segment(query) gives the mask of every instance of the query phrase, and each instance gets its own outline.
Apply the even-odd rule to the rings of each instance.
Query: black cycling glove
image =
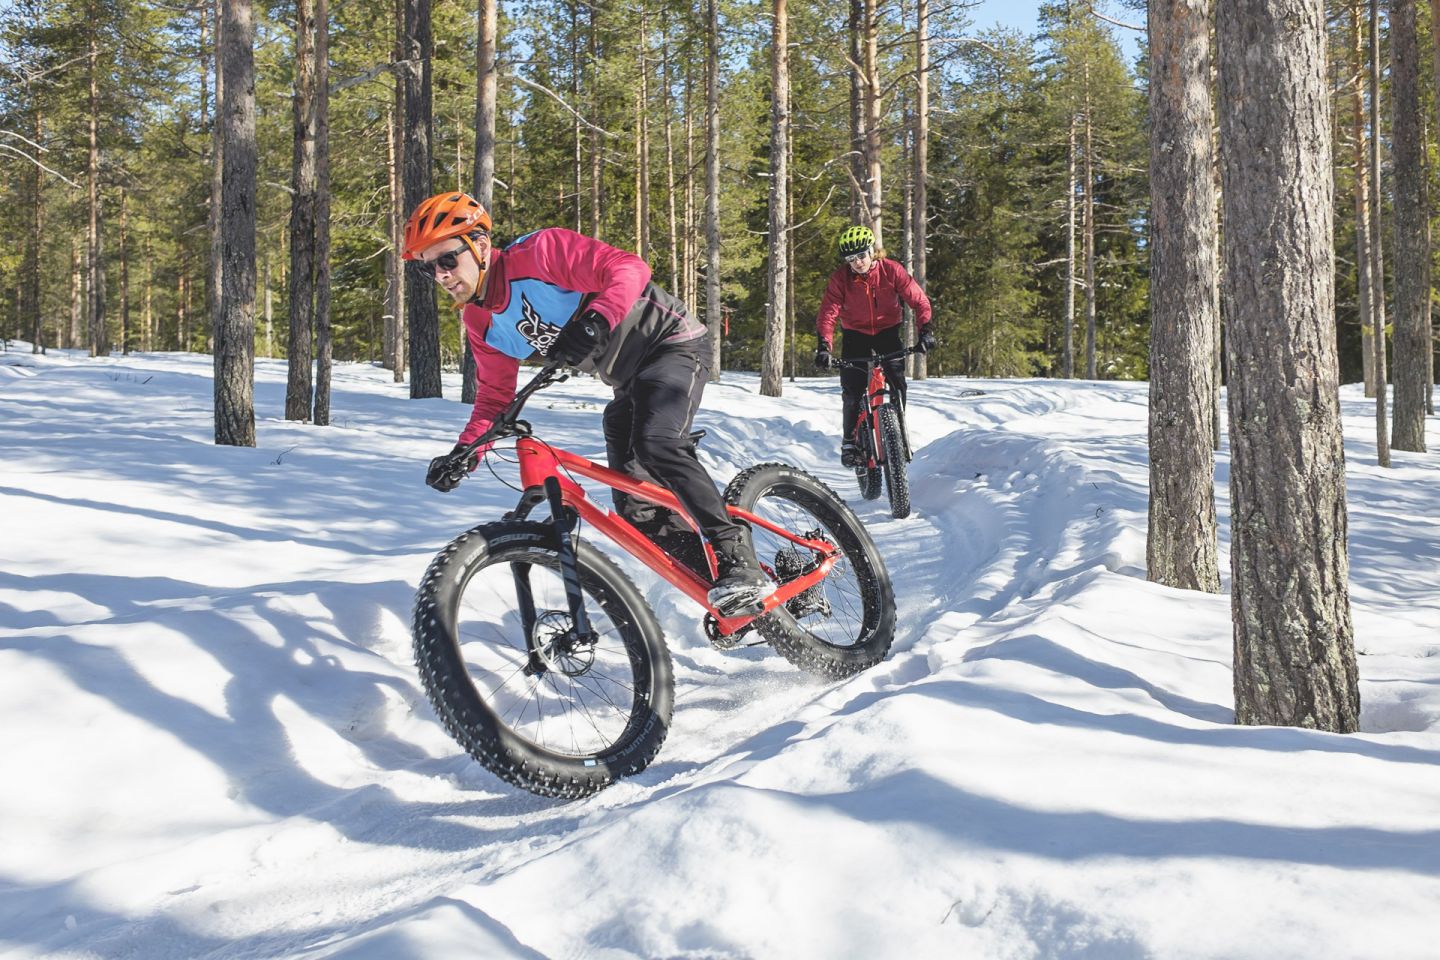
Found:
[[[595,310],[588,310],[579,317],[566,323],[550,348],[548,357],[570,366],[576,366],[603,349],[608,341],[611,331],[608,320]]]
[[[457,444],[449,454],[431,459],[425,480],[428,485],[441,492],[448,492],[458,486],[462,479],[478,465],[478,455],[472,451],[462,458],[461,454],[469,446],[465,444]]]

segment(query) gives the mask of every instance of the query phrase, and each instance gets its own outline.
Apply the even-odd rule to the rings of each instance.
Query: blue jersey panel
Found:
[[[500,352],[518,359],[526,359],[537,351],[545,355],[564,324],[576,314],[583,300],[583,295],[534,278],[511,281],[509,303],[504,311],[493,313],[490,327],[485,336],[486,342]]]

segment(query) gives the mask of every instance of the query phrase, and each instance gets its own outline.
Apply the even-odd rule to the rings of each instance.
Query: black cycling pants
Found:
[[[840,355],[844,359],[856,359],[895,352],[903,349],[902,337],[903,325],[896,325],[872,335],[844,329]],[[842,437],[847,440],[853,438],[856,421],[861,411],[868,381],[866,369],[841,368],[842,402]],[[895,406],[902,420],[906,394],[906,382],[904,374],[905,358],[885,362],[883,369]]]
[[[604,411],[603,426],[610,467],[652,481],[674,493],[709,541],[720,541],[742,535],[743,527],[728,516],[719,490],[697,457],[689,432],[711,369],[708,337],[700,338],[661,348],[645,360],[628,383],[615,388],[615,395]],[[637,501],[617,491],[614,496],[615,508],[654,539],[657,531],[677,533],[688,531],[690,527],[664,509]]]

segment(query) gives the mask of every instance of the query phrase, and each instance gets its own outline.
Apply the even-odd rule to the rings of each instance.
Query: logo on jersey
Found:
[[[560,333],[561,327],[544,320],[522,291],[521,298],[522,320],[517,325],[516,329],[540,354],[548,356],[550,348]]]

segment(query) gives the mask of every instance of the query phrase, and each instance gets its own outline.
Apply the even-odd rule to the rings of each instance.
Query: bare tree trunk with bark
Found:
[[[914,278],[923,291],[927,286],[928,212],[929,65],[929,0],[917,0],[917,29],[916,50],[917,76],[914,138],[913,241]],[[918,353],[914,358],[913,374],[916,379],[925,379],[928,374],[928,355]],[[932,323],[940,318],[932,316]]]
[[[45,353],[41,275],[41,253],[44,237],[44,186],[43,171],[38,163],[32,167],[30,240],[26,250],[24,267],[25,307],[31,322],[32,353]],[[35,142],[38,146],[44,143],[42,113],[37,109],[35,117]]]
[[[761,370],[760,392],[763,396],[782,396],[785,321],[788,311],[788,268],[787,243],[789,228],[787,217],[788,201],[789,89],[788,47],[788,17],[786,0],[772,0],[771,85],[771,112],[768,259],[769,292]]]
[[[495,160],[495,134],[497,91],[497,0],[480,0],[477,46],[477,94],[475,120],[476,153],[472,181],[472,193],[487,211],[492,209]],[[477,370],[474,356],[462,325],[461,335],[462,365],[462,403],[473,404],[475,399]],[[577,126],[574,132],[576,157],[575,186],[576,223],[578,233],[579,209],[579,130]],[[578,22],[578,15],[572,18],[572,26]],[[573,88],[578,95],[578,78]]]
[[[1376,390],[1375,338],[1372,312],[1374,308],[1371,284],[1370,244],[1371,240],[1370,190],[1364,110],[1364,80],[1365,70],[1364,43],[1359,0],[1352,0],[1350,7],[1352,42],[1350,69],[1354,80],[1351,90],[1351,135],[1353,143],[1353,153],[1357,280],[1357,318],[1361,329],[1364,393],[1366,397],[1374,398]]]
[[[1395,242],[1394,252],[1395,302],[1393,343],[1395,391],[1392,440],[1393,449],[1425,452],[1425,407],[1431,358],[1430,331],[1430,255],[1428,239],[1428,201],[1423,164],[1423,139],[1415,0],[1390,0],[1389,26],[1392,49],[1391,83],[1393,99],[1391,137],[1393,154]]]
[[[109,353],[105,311],[105,285],[102,245],[100,174],[98,67],[97,23],[93,11],[88,26],[88,142],[87,165],[88,208],[87,255],[87,345],[91,356],[100,356]]]
[[[316,371],[312,421],[317,426],[330,425],[332,354],[330,243],[330,171],[328,133],[329,72],[328,67],[328,0],[315,0],[314,31],[315,71],[315,159],[316,171],[314,255],[315,290]]]
[[[868,210],[868,222],[875,235],[877,248],[884,246],[883,232],[882,147],[880,127],[882,91],[879,72],[878,11],[878,0],[864,0],[864,15],[863,19],[864,39],[863,50],[864,56],[863,107],[865,120],[864,143],[866,178],[866,203]]]
[[[1227,345],[1231,447],[1232,605],[1237,723],[1291,725],[1340,732],[1358,730],[1359,694],[1348,590],[1347,521],[1333,309],[1333,196],[1324,3],[1320,0],[1228,0],[1218,6],[1217,28],[1223,169],[1225,299],[1230,312]]]
[[[1382,229],[1383,183],[1381,178],[1380,82],[1379,0],[1370,0],[1370,62],[1369,77],[1370,99],[1370,181],[1373,186],[1373,196],[1370,241],[1370,268],[1372,299],[1371,307],[1376,389],[1377,463],[1384,468],[1391,463],[1387,411],[1388,380],[1385,336],[1386,318],[1385,275],[1383,261],[1383,233]]]
[[[719,176],[719,68],[719,37],[718,0],[706,0],[707,21],[706,42],[706,145],[705,149],[706,185],[705,208],[706,264],[706,302],[705,321],[709,328],[711,351],[711,381],[719,381],[721,374],[722,312],[720,279]]]
[[[205,281],[206,310],[211,330],[218,329],[222,321],[220,301],[224,262],[220,224],[222,203],[224,139],[221,120],[225,97],[224,74],[221,68],[221,48],[224,41],[224,20],[222,9],[225,0],[213,0],[213,27],[212,55],[214,71],[214,95],[211,146],[211,186],[208,216],[209,258],[210,269]],[[208,5],[210,0],[201,0]]]
[[[1068,119],[1067,183],[1066,282],[1063,331],[1062,372],[1065,379],[1074,378],[1074,338],[1075,292],[1077,281],[1076,237],[1077,217],[1077,161],[1078,125],[1076,113],[1072,110]]]
[[[72,238],[71,261],[71,307],[68,328],[62,345],[68,349],[73,349],[81,340],[82,294],[83,290],[79,249],[77,241]]]
[[[130,316],[129,283],[128,212],[128,195],[122,186],[120,192],[120,231],[119,235],[120,253],[120,305],[119,309],[120,327],[120,341],[122,355],[129,355],[131,343]]]
[[[671,87],[668,22],[662,15],[661,76],[661,99],[664,124],[666,183],[668,213],[669,291],[676,293],[682,292],[679,261],[680,229],[677,219],[675,154],[673,140],[673,106]]]
[[[848,23],[848,75],[850,90],[850,150],[848,167],[851,181],[850,204],[850,222],[855,223],[868,222],[868,203],[863,186],[867,175],[862,73],[864,16],[864,0],[850,0]]]
[[[312,417],[313,381],[313,347],[316,251],[315,247],[318,167],[317,152],[317,53],[315,43],[316,0],[296,0],[296,37],[292,110],[292,183],[290,219],[289,323],[285,419],[307,422]]]
[[[1084,165],[1083,243],[1085,266],[1086,359],[1086,377],[1091,380],[1098,379],[1097,352],[1097,340],[1098,334],[1096,293],[1096,240],[1093,151],[1093,120],[1091,99],[1089,89],[1089,69],[1088,63],[1085,70],[1086,86],[1084,117]]]
[[[224,17],[221,31],[221,67],[223,74],[223,186],[221,198],[221,233],[224,255],[221,292],[221,320],[214,335],[215,395],[215,439],[217,444],[255,446],[253,399],[254,354],[256,148],[252,16],[250,0],[224,0]]]
[[[431,69],[433,49],[430,0],[401,0],[403,15],[400,40],[403,53],[401,68],[404,86],[404,121],[402,138],[404,206],[407,215],[433,193],[431,169],[433,134]],[[437,398],[443,396],[438,313],[432,281],[418,270],[407,270],[405,298],[409,331],[410,391],[411,398]]]
[[[1147,560],[1147,579],[1174,587],[1215,593],[1220,590],[1211,432],[1214,388],[1212,359],[1217,283],[1215,201],[1211,133],[1213,118],[1210,87],[1210,36],[1211,0],[1150,0],[1148,14],[1150,58],[1151,316],[1149,415],[1150,488]]]

